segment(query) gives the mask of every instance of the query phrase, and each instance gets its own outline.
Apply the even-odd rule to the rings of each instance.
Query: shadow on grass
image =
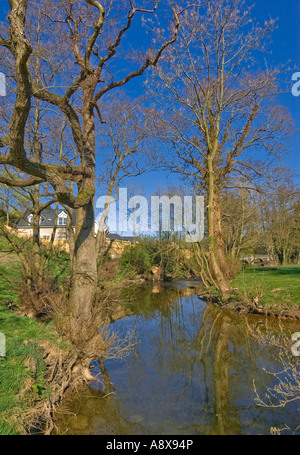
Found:
[[[265,267],[261,266],[263,267],[257,267],[249,268],[245,270],[246,273],[257,272],[271,272],[278,275],[300,275],[300,266],[296,266],[286,267],[285,266],[279,267]]]

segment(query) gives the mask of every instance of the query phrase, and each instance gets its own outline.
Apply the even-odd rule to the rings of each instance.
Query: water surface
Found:
[[[93,363],[93,374],[99,379],[90,385],[68,395],[56,417],[57,432],[61,434],[98,434],[121,435],[141,434],[160,435],[239,434],[269,434],[271,427],[286,428],[285,432],[300,432],[297,428],[300,424],[299,402],[292,402],[284,407],[269,407],[268,391],[278,384],[278,378],[272,374],[282,371],[284,362],[296,362],[295,358],[289,356],[289,351],[283,351],[280,346],[281,336],[291,338],[291,334],[300,330],[299,322],[285,321],[261,316],[241,315],[225,311],[204,303],[197,296],[199,283],[194,280],[174,283],[150,285],[131,290],[124,298],[128,312],[133,314],[112,324],[113,329],[125,336],[130,333],[136,344],[127,358]],[[259,406],[256,400],[257,395],[265,401],[266,406]],[[279,405],[277,396],[272,398],[274,405]]]

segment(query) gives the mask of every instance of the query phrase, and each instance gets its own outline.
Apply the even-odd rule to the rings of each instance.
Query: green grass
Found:
[[[45,369],[45,365],[43,359],[43,350],[39,345],[40,341],[48,340],[53,343],[57,343],[56,336],[51,324],[46,325],[42,325],[32,319],[20,316],[16,313],[3,306],[0,306],[0,331],[6,336],[6,358],[0,358],[0,434],[14,434],[22,431],[22,424],[18,419],[26,409],[30,408],[35,400],[39,399],[47,394],[44,377]]]
[[[51,323],[42,325],[33,319],[20,316],[17,311],[13,311],[3,304],[8,303],[19,305],[19,291],[21,284],[21,268],[16,255],[6,255],[8,244],[0,237],[0,332],[4,334],[6,339],[6,357],[0,357],[0,435],[6,435],[22,433],[24,429],[22,421],[22,415],[34,406],[35,402],[44,397],[49,393],[45,385],[45,375],[46,369],[43,359],[43,350],[39,343],[46,340],[53,344],[58,344],[57,336]],[[64,276],[66,267],[58,267],[62,262],[65,266],[66,260],[64,256],[55,258],[53,266],[53,275],[60,279],[62,270]]]
[[[19,302],[18,293],[21,285],[20,276],[20,268],[19,264],[12,264],[14,263],[5,266],[0,263],[0,305],[7,302],[11,302],[16,304]]]
[[[238,288],[238,293],[251,298],[258,296],[260,305],[293,305],[295,304],[300,305],[300,265],[290,265],[288,266],[280,266],[272,268],[258,267],[250,267],[242,271],[231,283],[233,288]]]
[[[71,267],[69,254],[64,251],[55,250],[52,254],[50,258],[49,264],[52,280],[58,284],[63,284],[66,277],[70,276],[71,272]]]

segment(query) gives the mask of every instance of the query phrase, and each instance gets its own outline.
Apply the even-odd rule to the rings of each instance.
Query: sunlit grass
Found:
[[[23,411],[30,406],[32,402],[47,393],[44,376],[45,370],[45,365],[43,359],[43,350],[39,345],[40,341],[48,340],[52,342],[56,342],[56,337],[51,324],[47,325],[42,325],[30,318],[22,317],[7,308],[0,306],[0,331],[6,336],[6,358],[0,358],[0,434],[6,434],[17,433],[21,431],[22,425],[19,421]],[[30,365],[34,365],[33,369]]]
[[[52,324],[39,324],[36,320],[26,317],[20,316],[16,310],[19,303],[19,293],[21,285],[21,267],[16,255],[7,253],[9,246],[5,240],[0,236],[0,332],[4,334],[6,339],[6,357],[0,357],[0,435],[5,435],[22,433],[24,428],[21,416],[32,407],[35,401],[48,393],[45,384],[45,373],[46,369],[43,359],[43,350],[39,344],[46,340],[57,344],[57,336],[54,331]],[[65,266],[65,257],[58,257],[54,259],[53,270],[53,275],[58,277],[65,274],[65,267],[59,266],[62,262]],[[11,310],[7,305],[16,306],[15,311]]]
[[[239,294],[245,294],[249,297],[259,297],[259,303],[262,305],[272,304],[285,305],[292,305],[296,304],[300,305],[300,265],[290,265],[288,266],[280,266],[272,268],[262,267],[250,267],[242,271],[232,282],[232,288],[238,288]]]

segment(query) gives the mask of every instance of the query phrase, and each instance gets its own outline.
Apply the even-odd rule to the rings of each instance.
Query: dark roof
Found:
[[[55,210],[51,208],[46,208],[48,209],[44,209],[41,213],[41,216],[40,227],[54,227],[55,221]],[[23,216],[18,222],[16,227],[19,228],[29,227],[31,226],[29,222],[28,223],[28,218],[32,212],[30,210],[26,210],[26,211]],[[73,210],[73,226],[75,226],[76,220],[76,212],[77,211]],[[58,209],[58,215],[62,212],[67,213],[66,210],[62,209]]]
[[[111,240],[115,240],[126,241],[133,243],[134,239],[134,237],[126,236],[121,236],[118,234],[112,234],[108,233],[105,237]]]

